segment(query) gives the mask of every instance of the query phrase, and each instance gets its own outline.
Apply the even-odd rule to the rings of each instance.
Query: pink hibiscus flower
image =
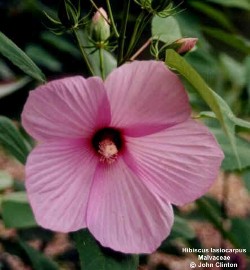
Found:
[[[180,205],[190,202],[204,194],[216,178],[223,156],[222,152],[214,138],[206,127],[190,119],[190,108],[187,95],[178,77],[166,68],[163,62],[149,61],[137,61],[122,66],[113,71],[104,82],[98,77],[85,78],[78,76],[53,81],[36,89],[30,93],[22,115],[22,122],[26,130],[40,143],[29,156],[26,167],[26,184],[28,196],[38,224],[51,230],[64,232],[75,231],[87,227],[97,240],[104,246],[126,253],[148,253],[154,251],[170,232],[174,217],[171,204]]]

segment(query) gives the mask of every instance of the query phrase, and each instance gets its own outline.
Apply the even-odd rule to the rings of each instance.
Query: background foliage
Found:
[[[152,35],[158,50],[165,44],[169,44],[182,37],[195,37],[199,39],[196,50],[188,53],[182,58],[172,50],[168,50],[165,58],[165,51],[157,56],[181,75],[186,86],[193,109],[193,115],[206,123],[217,138],[225,154],[222,170],[221,191],[211,192],[209,196],[203,197],[187,209],[175,209],[175,223],[170,237],[165,240],[159,250],[163,255],[173,255],[172,260],[183,257],[180,247],[206,247],[207,243],[200,238],[199,228],[211,225],[219,242],[217,247],[229,246],[247,249],[247,256],[238,256],[237,261],[242,270],[249,268],[250,238],[250,217],[249,200],[250,178],[249,131],[249,121],[250,105],[250,38],[249,34],[250,12],[250,2],[246,0],[191,0],[187,1],[173,1],[176,8],[172,16],[165,18],[156,16],[147,24],[141,37],[131,52],[131,57]],[[27,156],[34,144],[20,126],[20,115],[29,91],[41,82],[72,74],[88,75],[88,71],[83,61],[72,34],[67,32],[61,35],[56,35],[50,31],[51,23],[45,15],[57,16],[58,2],[36,0],[12,1],[0,1],[0,97],[0,134],[1,156],[6,157],[19,166],[25,163]],[[31,269],[79,269],[81,262],[86,270],[97,269],[97,264],[106,270],[113,269],[136,269],[139,263],[152,269],[163,266],[152,264],[148,256],[140,256],[140,262],[136,256],[126,256],[100,247],[87,231],[82,232],[86,240],[83,244],[75,235],[77,244],[86,250],[85,256],[91,257],[90,264],[84,264],[85,258],[80,262],[76,251],[71,242],[71,237],[67,238],[68,247],[54,255],[45,255],[46,248],[56,236],[51,232],[38,228],[28,203],[22,177],[16,175],[5,166],[0,164],[0,179],[1,223],[3,234],[0,229],[0,269],[14,269],[7,254],[17,255],[25,266],[31,266]],[[233,174],[241,187],[233,193],[243,192],[249,198],[244,201],[245,213],[230,213],[230,178]],[[125,46],[125,50],[129,51],[129,42],[134,25],[140,11],[139,5],[132,1]],[[111,4],[117,26],[120,29],[123,16],[123,3],[113,0]],[[116,65],[115,57],[117,53],[114,49],[112,52],[104,52],[106,72],[110,72]],[[97,59],[98,55],[87,50],[89,59],[95,71],[100,73]],[[91,16],[94,10],[90,1],[81,1],[81,10],[84,16],[91,10]],[[148,46],[138,57],[138,59],[152,59],[152,47]],[[85,30],[80,30],[81,42],[86,46],[90,44]],[[6,228],[14,228],[13,235],[6,237]],[[96,5],[106,7],[106,1],[95,1]],[[38,239],[39,246],[29,245]],[[240,194],[233,203],[239,204]],[[202,225],[196,227],[197,222]]]

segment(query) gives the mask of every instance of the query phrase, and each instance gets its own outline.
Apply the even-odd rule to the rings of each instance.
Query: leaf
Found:
[[[3,196],[2,201],[2,215],[5,226],[9,228],[27,228],[37,226],[37,224],[35,220],[30,206],[25,192],[14,192]]]
[[[26,85],[26,84],[30,82],[30,78],[26,77],[22,77],[24,78],[20,79],[17,81],[1,84],[0,85],[0,98],[2,98],[20,89]]]
[[[71,43],[67,40],[63,38],[60,36],[53,34],[51,32],[45,31],[47,32],[43,32],[41,38],[45,41],[53,46],[58,50],[59,50],[63,52],[70,53],[68,54],[75,56],[73,57],[80,58],[81,56],[81,55],[77,48]]]
[[[250,10],[250,4],[249,0],[207,0],[205,1],[211,2],[225,6],[230,7],[242,8],[243,9]]]
[[[54,72],[58,72],[61,71],[62,67],[62,64],[53,56],[40,46],[34,44],[30,44],[26,49],[26,52],[29,57],[36,63],[39,65],[44,67]]]
[[[3,171],[0,171],[0,191],[5,190],[7,188],[9,188],[13,186],[14,182],[11,176],[7,173]]]
[[[32,269],[37,270],[59,270],[59,267],[55,262],[48,258],[40,252],[29,245],[23,241],[20,240],[19,243],[22,249],[24,250],[28,257],[31,263],[32,267]]]
[[[188,239],[192,239],[195,238],[195,232],[192,227],[191,228],[189,224],[184,218],[178,217],[180,216],[175,215],[174,224],[172,228],[171,233],[169,237],[169,239],[180,238]]]
[[[76,244],[80,257],[81,265],[81,269],[88,270],[136,270],[139,262],[138,260],[138,256],[134,255],[127,255],[120,253],[114,251],[110,249],[102,247],[93,237],[88,230],[81,230],[73,234]]]
[[[250,219],[234,218],[232,219],[231,220],[231,234],[237,239],[238,245],[242,248],[246,249],[246,252],[249,256],[250,254],[250,233],[249,235],[250,227]]]
[[[173,50],[166,50],[166,58],[165,62],[170,68],[174,69],[179,72],[182,76],[186,78],[188,82],[192,85],[201,96],[215,114],[220,123],[224,130],[228,138],[234,154],[236,158],[239,168],[241,168],[241,164],[239,156],[237,149],[235,135],[235,126],[242,126],[245,128],[250,129],[250,123],[240,119],[235,116],[225,101],[208,86],[200,75],[186,62],[184,58],[179,55]]]
[[[30,149],[28,145],[21,134],[11,120],[6,117],[2,116],[0,116],[0,146],[1,146],[9,153],[22,163],[25,164],[27,156],[28,156]]]
[[[165,43],[169,44],[173,42],[182,37],[181,32],[179,25],[177,21],[174,17],[170,16],[165,18],[162,18],[158,16],[154,16],[153,20],[152,21],[152,37]]]
[[[190,5],[206,15],[217,22],[222,26],[226,28],[226,29],[230,31],[234,29],[234,27],[231,22],[225,15],[226,14],[219,10],[215,8],[214,8],[210,5],[206,4],[203,2],[194,1],[192,2],[191,0]]]
[[[233,34],[231,34],[219,29],[210,27],[202,27],[202,30],[208,35],[230,46],[236,49],[241,52],[246,54],[250,54],[250,42],[241,36]]]
[[[23,72],[27,74],[33,78],[41,82],[45,82],[45,76],[42,72],[28,56],[18,47],[6,36],[1,32],[0,33],[0,53],[1,53],[7,58],[15,65],[20,68]]]
[[[220,128],[211,128],[210,129],[216,137],[219,143],[222,148],[225,155],[225,157],[222,163],[222,167],[225,171],[229,171],[240,170],[239,166],[235,161],[234,154],[231,147],[230,146],[228,139]],[[241,169],[245,169],[249,167],[250,167],[250,154],[249,156],[250,143],[247,141],[241,138],[236,136],[235,141],[236,139],[237,149],[241,165]]]

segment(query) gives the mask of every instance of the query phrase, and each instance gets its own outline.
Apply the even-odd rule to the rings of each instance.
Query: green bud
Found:
[[[71,0],[62,0],[59,5],[58,12],[58,17],[63,25],[67,28],[75,27],[78,23],[79,15],[77,10],[74,5],[69,1]]]
[[[99,8],[92,18],[92,20],[89,29],[89,34],[92,40],[93,40],[96,42],[103,42],[107,40],[110,36],[110,26],[108,22],[108,17],[106,12],[103,8]]]
[[[171,4],[171,0],[152,0],[151,3],[151,8],[157,12],[159,12],[163,11]]]

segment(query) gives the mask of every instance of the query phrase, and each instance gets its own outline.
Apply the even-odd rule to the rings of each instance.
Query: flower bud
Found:
[[[103,8],[99,8],[92,18],[92,20],[89,29],[89,34],[92,39],[97,42],[102,42],[107,40],[110,36],[110,26],[108,22],[108,17],[106,12]]]
[[[182,54],[187,52],[193,49],[196,44],[198,40],[198,38],[183,38],[179,39],[175,41],[175,45],[177,45],[178,46],[176,50],[179,54]]]
[[[78,23],[78,14],[77,10],[74,6],[70,1],[71,0],[62,0],[59,5],[58,12],[58,17],[63,25],[67,28],[70,28],[76,26]]]
[[[157,12],[159,12],[163,11],[171,4],[171,0],[152,0],[151,3],[151,8]]]

